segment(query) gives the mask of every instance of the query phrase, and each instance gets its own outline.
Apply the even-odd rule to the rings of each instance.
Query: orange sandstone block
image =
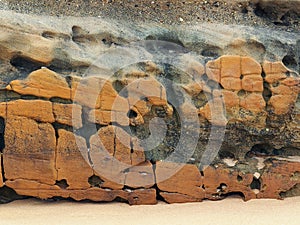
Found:
[[[221,59],[221,79],[226,78],[224,77],[236,78],[240,78],[241,72],[241,57],[239,56],[222,56]]]
[[[257,92],[262,92],[263,90],[263,78],[259,75],[250,75],[243,77],[242,82],[242,89],[246,91]]]

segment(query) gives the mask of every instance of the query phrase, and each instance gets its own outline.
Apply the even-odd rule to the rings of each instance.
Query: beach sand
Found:
[[[130,206],[124,203],[82,203],[63,201],[49,202],[33,199],[25,200],[21,200],[6,204],[0,206],[0,225],[45,225],[49,224],[70,225],[81,225],[85,224],[90,225],[96,224],[107,225],[149,225],[153,224],[158,225],[182,225],[187,224],[191,225],[208,224],[228,225],[239,224],[260,224],[285,225],[300,224],[300,197],[288,198],[284,200],[270,200],[264,199],[245,202],[239,198],[231,197],[221,201],[206,201],[198,203],[180,204],[168,204],[161,202],[157,205],[145,206]]]

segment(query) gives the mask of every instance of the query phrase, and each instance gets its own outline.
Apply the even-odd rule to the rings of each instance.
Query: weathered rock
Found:
[[[80,77],[71,77],[71,95],[72,100],[84,106],[86,106],[92,109],[97,109],[101,108],[103,110],[111,110],[114,102],[117,96],[117,93],[112,86],[111,82],[106,79],[99,77],[89,77],[81,79]]]
[[[157,186],[163,192],[171,192],[179,194],[185,195],[190,198],[194,198],[196,202],[196,200],[200,200],[204,198],[205,193],[202,187],[203,181],[199,169],[194,165],[188,165],[181,164],[162,162],[156,163],[156,170],[155,170]],[[168,196],[168,199],[173,202],[180,201],[180,196],[178,200],[170,200],[171,196]],[[172,197],[176,199],[176,195],[172,196]],[[183,181],[185,182],[180,182]]]
[[[217,200],[236,193],[246,200],[257,198],[281,198],[300,195],[299,165],[300,145],[299,70],[299,35],[292,32],[287,33],[257,28],[229,27],[225,25],[198,25],[192,29],[133,24],[132,29],[110,20],[109,26],[103,21],[51,18],[51,24],[46,18],[26,16],[28,24],[16,13],[16,18],[4,12],[0,16],[1,23],[0,28],[3,34],[0,38],[0,88],[0,187],[10,188],[18,194],[46,199],[55,197],[70,198],[77,200],[110,201],[123,199],[131,204],[155,204],[160,196],[168,203],[197,202],[206,199]],[[120,33],[115,27],[124,27]]]
[[[156,204],[157,202],[155,189],[147,189],[125,190],[114,190],[98,188],[91,188],[84,190],[68,190],[62,189],[57,186],[52,186],[44,184],[41,184],[35,181],[25,180],[17,180],[13,181],[8,181],[7,185],[15,190],[19,195],[30,196],[34,196],[43,199],[48,199],[56,196],[60,196],[64,198],[71,198],[78,201],[88,199],[93,201],[102,202],[107,202],[114,201],[118,197],[122,199],[127,200],[129,204],[133,205],[148,204]]]
[[[39,123],[31,119],[15,116],[17,117],[10,118],[6,120],[5,135],[5,148],[3,152],[3,157],[5,174],[5,178],[8,180],[23,179],[32,180],[37,182],[51,185],[55,184],[57,174],[55,167],[55,156],[56,142],[55,131],[51,124],[45,123]]]
[[[264,62],[263,67],[266,76],[265,80],[269,83],[272,95],[268,103],[273,109],[275,114],[281,115],[289,112],[295,104],[298,97],[300,91],[299,84],[299,78],[292,76],[286,76],[292,72],[281,63],[279,62],[272,63],[270,62]]]
[[[122,126],[128,126],[130,123],[128,116],[128,111],[124,112],[114,111],[108,111],[97,109],[93,109],[95,110],[91,110],[88,115],[88,120],[93,123],[103,125],[108,125],[113,123],[117,123]]]
[[[13,81],[7,86],[7,90],[11,90],[16,92],[22,95],[30,95],[47,98],[49,99],[53,97],[57,97],[65,99],[70,99],[71,97],[70,93],[70,89],[65,79],[54,72],[46,68],[44,68],[33,72],[24,80],[17,80]]]
[[[56,159],[57,181],[61,181],[65,180],[66,186],[63,188],[72,189],[86,189],[90,187],[89,178],[93,176],[93,171],[91,167],[88,163],[88,151],[85,139],[81,137],[75,135],[71,132],[66,131],[62,129],[58,129],[58,133]]]
[[[223,56],[213,61],[209,61],[206,65],[208,78],[218,82],[222,85],[222,94],[219,96],[223,98],[224,105],[226,112],[224,111],[221,103],[218,103],[216,98],[212,100],[213,101],[208,103],[202,108],[200,108],[200,114],[210,121],[217,125],[222,123],[224,119],[212,121],[212,113],[216,113],[216,118],[222,118],[226,115],[226,119],[230,122],[238,121],[251,124],[257,127],[264,127],[266,118],[266,103],[263,94],[264,89],[263,85],[262,68],[260,64],[250,57],[230,56]],[[246,112],[248,115],[241,114],[241,110]],[[253,124],[253,121],[260,121],[259,123]]]
[[[125,185],[134,189],[143,187],[144,188],[149,188],[154,186],[155,184],[155,178],[153,169],[153,165],[149,162],[144,162],[146,163],[141,163],[129,169],[128,173],[126,174]]]
[[[267,164],[266,171],[262,174],[261,178],[261,184],[262,190],[257,195],[258,198],[276,198],[280,199],[284,197],[293,196],[291,192],[299,186],[300,180],[300,175],[299,171],[300,169],[300,165],[299,161],[293,162],[294,161],[287,162],[285,161],[275,160]],[[291,193],[289,196],[289,192]]]
[[[36,100],[17,100],[15,101],[8,102],[3,104],[6,105],[6,116],[2,115],[5,117],[9,120],[9,119],[13,119],[16,117],[24,117],[32,119],[41,122],[49,123],[53,123],[55,121],[52,109],[52,103],[48,101]]]
[[[11,59],[14,57],[18,57],[31,60],[41,64],[46,65],[50,63],[53,59],[53,53],[54,43],[44,38],[39,35],[25,34],[21,31],[13,31],[8,28],[2,29],[2,33],[0,41],[1,43],[0,48],[1,54],[0,59],[3,60]]]
[[[53,103],[53,112],[55,120],[58,123],[70,126],[76,128],[74,129],[78,129],[82,127],[82,108],[80,105],[74,104],[67,104]]]
[[[160,196],[168,203],[179,203],[196,202],[200,202],[204,199],[200,198],[196,198],[191,196],[178,193],[160,192]]]
[[[245,200],[247,200],[255,198],[255,193],[251,190],[250,185],[253,179],[253,174],[240,174],[239,171],[231,171],[230,169],[222,167],[215,168],[211,166],[204,170],[203,184],[205,188],[205,197],[213,200],[216,199],[225,197],[229,193],[242,193]]]

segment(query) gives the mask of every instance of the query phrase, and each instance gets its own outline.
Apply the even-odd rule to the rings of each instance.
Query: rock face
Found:
[[[17,196],[30,196],[46,199],[58,197],[80,200],[105,201],[124,200],[132,204],[154,204],[161,198],[170,203],[195,202],[206,199],[217,200],[233,194],[238,194],[246,200],[257,198],[281,198],[300,195],[300,117],[298,57],[292,71],[282,60],[287,50],[282,48],[274,52],[274,43],[287,43],[290,52],[297,51],[299,35],[284,33],[271,38],[249,31],[256,39],[247,40],[242,30],[236,38],[229,39],[225,34],[232,28],[222,27],[224,37],[221,43],[217,43],[210,51],[223,46],[224,55],[201,55],[204,40],[195,39],[201,30],[184,37],[179,31],[169,30],[177,35],[179,46],[170,41],[149,40],[149,33],[138,26],[131,33],[126,28],[121,39],[117,30],[107,31],[112,39],[103,39],[100,33],[85,31],[81,26],[73,24],[69,33],[64,31],[74,20],[66,20],[54,30],[55,25],[60,24],[60,18],[37,24],[32,17],[17,14],[9,22],[0,16],[1,26],[0,47],[1,51],[0,134],[0,200],[11,201]],[[17,25],[24,16],[35,26],[33,30],[25,24]],[[4,188],[14,194],[2,197]],[[102,24],[102,29],[111,29]]]

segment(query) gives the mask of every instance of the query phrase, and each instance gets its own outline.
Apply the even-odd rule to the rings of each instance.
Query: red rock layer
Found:
[[[281,198],[300,185],[300,162],[290,158],[253,158],[249,166],[238,160],[230,166],[225,159],[200,171],[197,165],[171,163],[166,161],[150,162],[140,140],[126,131],[123,127],[143,125],[154,107],[163,108],[167,117],[175,113],[168,102],[166,88],[153,76],[158,70],[154,64],[149,63],[145,72],[135,71],[128,76],[119,78],[119,82],[128,85],[128,98],[123,97],[115,90],[112,82],[99,77],[91,77],[85,78],[71,77],[67,80],[56,73],[45,68],[33,72],[24,80],[13,80],[7,87],[5,91],[21,95],[25,99],[8,99],[0,104],[0,116],[5,120],[5,130],[4,135],[5,147],[1,156],[3,161],[0,167],[0,188],[4,185],[15,190],[20,195],[32,196],[45,199],[57,196],[79,200],[89,199],[95,201],[112,201],[119,198],[127,200],[131,204],[155,204],[159,195],[168,203],[201,201],[205,199],[215,200],[223,198],[230,194],[240,194],[247,200],[255,198]],[[299,134],[299,114],[293,111],[299,94],[299,78],[295,76],[281,63],[265,62],[262,66],[252,58],[236,56],[223,56],[218,59],[208,62],[204,68],[201,64],[191,64],[189,69],[194,77],[181,85],[188,96],[193,97],[208,93],[213,97],[198,108],[199,119],[218,126],[239,123],[260,129],[268,129],[266,121],[269,114],[278,116],[289,115],[295,117],[287,127],[295,130],[295,135]],[[194,81],[196,76],[204,77],[204,73],[210,81],[218,84],[221,88],[215,89]],[[186,117],[190,116],[188,109],[182,105],[181,109]],[[269,98],[265,98],[266,83],[271,93]],[[84,129],[88,124],[92,124],[94,128]],[[297,142],[297,136],[290,140]],[[257,167],[261,161],[262,168]],[[25,96],[33,96],[26,100]]]

